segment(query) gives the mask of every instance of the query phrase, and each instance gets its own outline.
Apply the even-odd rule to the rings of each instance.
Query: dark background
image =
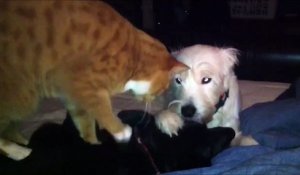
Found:
[[[255,17],[249,18],[237,18],[230,15],[237,11],[246,12],[250,14],[265,14],[269,12],[268,6],[268,0],[165,0],[105,0],[137,27],[145,31],[163,42],[170,50],[174,50],[195,44],[208,44],[221,47],[234,47],[241,51],[239,58],[239,64],[236,68],[236,72],[239,79],[266,81],[291,82],[300,76],[300,0],[271,0],[275,5],[275,15],[268,19]],[[252,4],[251,8],[246,9],[241,7],[230,8],[230,2],[239,2]],[[150,18],[144,18],[145,14],[152,14]],[[150,20],[151,25],[144,24]]]

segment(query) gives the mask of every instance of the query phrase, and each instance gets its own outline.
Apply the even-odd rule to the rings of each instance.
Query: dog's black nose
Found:
[[[188,104],[190,105],[186,105],[181,108],[181,112],[184,117],[193,117],[196,111],[196,108],[192,105]]]

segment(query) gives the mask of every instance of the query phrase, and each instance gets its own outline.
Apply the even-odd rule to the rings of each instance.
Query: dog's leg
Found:
[[[239,146],[247,146],[256,145],[260,144],[251,136],[248,136],[240,135],[239,142]]]
[[[30,154],[32,150],[28,148],[24,147],[21,146],[17,144],[10,141],[6,140],[2,138],[0,138],[0,149],[6,156],[15,160],[21,160],[25,158],[30,155]]]
[[[258,145],[259,144],[253,137],[249,136],[241,136],[239,145],[241,146],[245,146]]]
[[[184,124],[183,119],[176,113],[169,110],[163,110],[156,115],[155,120],[157,127],[164,133],[172,137],[172,135],[177,135],[178,131],[178,130],[182,128]]]
[[[259,143],[251,136],[245,136],[241,134],[243,133],[239,132],[235,135],[235,136],[233,140],[231,142],[231,146],[245,146],[258,145]]]

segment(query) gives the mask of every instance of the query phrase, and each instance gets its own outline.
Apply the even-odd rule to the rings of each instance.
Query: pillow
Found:
[[[256,104],[244,110],[240,114],[240,126],[242,131],[244,135],[252,135],[254,139],[262,145],[280,149],[287,148],[291,148],[300,146],[300,99],[291,98],[289,99],[279,100],[275,101]]]

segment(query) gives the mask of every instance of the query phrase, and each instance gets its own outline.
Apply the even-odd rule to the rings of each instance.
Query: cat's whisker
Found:
[[[143,111],[143,115],[140,120],[137,124],[138,125],[143,122],[147,114],[148,102],[145,102],[145,107]]]
[[[175,100],[171,101],[168,105],[168,107],[169,109],[172,105],[177,104],[182,105],[182,101],[180,100]]]
[[[144,113],[142,119],[144,119],[148,111],[148,106],[149,102],[146,102],[145,104]]]
[[[151,108],[151,102],[146,102],[143,116],[141,121],[143,121],[145,118],[146,120],[146,125],[145,123],[143,127],[145,127],[150,123],[150,119],[146,119],[146,118],[147,113],[150,112]]]
[[[151,109],[152,105],[152,101],[151,101],[149,102],[148,103],[148,107],[147,112],[149,112],[153,109]]]

